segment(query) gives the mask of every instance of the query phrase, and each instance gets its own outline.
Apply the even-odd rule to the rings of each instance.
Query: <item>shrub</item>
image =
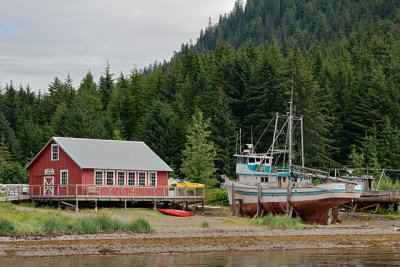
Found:
[[[209,228],[210,226],[208,222],[207,221],[203,221],[201,225],[202,228]]]
[[[145,232],[149,232],[152,230],[150,224],[144,219],[138,219],[138,220],[130,222],[127,227],[128,230],[135,232],[141,232],[141,233]]]
[[[227,206],[229,205],[229,201],[228,194],[226,188],[222,188],[224,189],[214,189],[206,190],[206,203],[209,204],[215,204]]]
[[[0,217],[0,234],[3,235],[10,234],[14,234],[16,232],[15,225],[10,221],[2,217]]]
[[[21,184],[29,182],[28,181],[28,173],[20,164],[16,163],[6,163],[0,167],[0,181],[5,184],[17,184],[21,183]]]

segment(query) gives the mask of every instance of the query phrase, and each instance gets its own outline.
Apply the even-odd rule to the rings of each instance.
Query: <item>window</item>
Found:
[[[125,185],[125,172],[117,172],[117,181],[118,185]]]
[[[59,160],[59,146],[56,144],[52,144],[51,147],[52,157],[51,155],[51,160]]]
[[[95,171],[95,184],[98,185],[102,185],[103,183],[103,171]]]
[[[261,182],[264,183],[268,183],[269,180],[268,177],[261,177]]]
[[[133,185],[134,187],[135,183],[135,172],[128,172],[128,185]]]
[[[150,184],[148,185],[152,186],[156,186],[156,173],[152,172],[154,173],[149,173],[150,176],[149,181]]]
[[[114,172],[112,171],[107,171],[106,174],[106,179],[107,177],[106,181],[107,185],[113,185],[114,183]]]
[[[68,170],[61,170],[60,173],[61,185],[67,185],[68,183]]]
[[[250,163],[255,163],[255,158],[249,158],[248,161]]]
[[[139,186],[145,186],[146,184],[146,173],[142,172],[140,173],[139,174]]]

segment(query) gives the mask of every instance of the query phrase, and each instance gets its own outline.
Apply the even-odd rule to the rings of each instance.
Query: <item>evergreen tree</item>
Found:
[[[63,128],[61,128],[60,133],[64,136],[68,137],[85,138],[97,138],[102,139],[107,138],[105,129],[101,118],[96,117],[96,113],[93,113],[92,110],[87,108],[88,104],[86,103],[84,98],[77,97],[74,101],[69,111],[65,117],[65,123]]]
[[[99,91],[101,95],[101,100],[103,107],[103,109],[106,109],[108,105],[109,100],[114,87],[113,75],[110,71],[110,65],[107,60],[107,62],[105,70],[105,73],[100,77],[99,82]]]
[[[205,120],[203,117],[203,113],[198,109],[196,109],[191,122],[188,128],[187,135],[187,141],[185,145],[185,149],[182,151],[183,159],[181,167],[181,172],[186,176],[184,177],[192,182],[202,183],[211,186],[215,185],[216,181],[214,174],[216,170],[214,163],[217,154],[213,143],[209,139],[211,133],[208,129],[210,123],[209,119]]]
[[[306,160],[305,161],[307,165],[316,166],[322,166],[327,165],[330,161],[328,152],[329,152],[331,141],[327,138],[328,128],[330,125],[329,118],[326,113],[326,96],[320,94],[320,89],[314,80],[312,74],[304,63],[300,50],[296,49],[291,54],[287,63],[287,67],[289,71],[286,75],[286,85],[294,87],[294,96],[295,114],[298,116],[302,115],[304,119],[304,152]],[[299,141],[296,145],[300,145]]]
[[[138,140],[143,141],[175,171],[174,175],[179,175],[179,168],[181,161],[180,152],[183,150],[185,142],[185,125],[183,125],[181,120],[171,107],[167,104],[160,101],[154,101],[138,127],[137,138]]]

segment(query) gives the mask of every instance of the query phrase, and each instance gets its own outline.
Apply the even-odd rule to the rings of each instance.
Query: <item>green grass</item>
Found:
[[[27,235],[67,234],[92,234],[106,232],[120,232],[124,231],[141,232],[149,232],[152,230],[150,225],[145,219],[140,219],[126,223],[106,215],[77,217],[62,214],[61,212],[57,211],[46,212],[44,213],[37,210],[30,211],[21,210],[17,210],[13,204],[9,203],[0,203],[0,235],[16,235],[20,236]]]
[[[299,217],[293,218],[286,216],[281,215],[277,215],[275,216],[270,214],[262,218],[258,218],[253,220],[251,223],[254,225],[258,225],[265,226],[270,228],[289,229],[298,229],[303,227],[301,219]]]
[[[138,219],[138,220],[128,223],[128,230],[132,231],[133,232],[149,232],[152,230],[150,225],[146,220],[142,219]]]
[[[207,221],[203,221],[201,225],[202,228],[209,228],[210,226],[208,222]]]

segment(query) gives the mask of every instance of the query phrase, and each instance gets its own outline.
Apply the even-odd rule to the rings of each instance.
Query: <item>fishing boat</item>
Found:
[[[233,180],[223,175],[227,189],[232,212],[235,213],[239,212],[243,215],[252,216],[258,216],[262,214],[283,214],[299,216],[306,223],[328,224],[330,209],[360,198],[362,186],[353,181],[337,177],[331,177],[328,172],[304,167],[303,117],[294,117],[293,112],[293,87],[290,103],[290,111],[284,115],[276,114],[264,132],[275,120],[275,125],[271,144],[265,153],[256,153],[252,141],[242,152],[241,147],[241,133],[240,137],[240,151],[234,155],[237,159],[236,168],[237,179]],[[294,120],[296,125],[300,124],[300,155],[301,161],[299,165],[294,164],[293,150]],[[319,182],[318,186],[313,184],[316,178]],[[283,134],[284,141],[277,142]],[[280,119],[284,122],[279,124]]]
[[[171,209],[157,209],[157,211],[159,211],[161,213],[174,216],[182,217],[195,216],[192,212],[185,211],[181,210]]]

